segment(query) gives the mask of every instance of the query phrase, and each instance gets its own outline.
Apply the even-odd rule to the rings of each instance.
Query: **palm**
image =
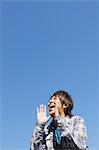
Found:
[[[37,121],[39,124],[46,123],[49,117],[47,117],[46,109],[46,105],[45,107],[42,103],[42,105],[40,105],[40,111],[37,106]]]

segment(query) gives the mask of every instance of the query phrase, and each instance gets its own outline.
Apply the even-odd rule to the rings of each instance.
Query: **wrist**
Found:
[[[36,125],[43,129],[45,127],[45,123],[41,123],[37,122]]]

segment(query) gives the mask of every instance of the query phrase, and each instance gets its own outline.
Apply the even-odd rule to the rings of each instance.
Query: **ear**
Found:
[[[65,110],[68,106],[69,105],[63,104],[63,107]]]

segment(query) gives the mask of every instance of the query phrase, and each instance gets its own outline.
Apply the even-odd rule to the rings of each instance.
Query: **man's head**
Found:
[[[66,117],[67,114],[70,118],[72,116],[71,113],[71,112],[73,108],[73,101],[71,97],[68,93],[68,92],[61,90],[60,90],[56,92],[50,97],[50,100],[54,99],[54,102],[57,101],[57,104],[56,102],[58,110],[61,115],[62,110],[63,111]],[[52,109],[49,109],[50,113],[51,111],[50,110]]]

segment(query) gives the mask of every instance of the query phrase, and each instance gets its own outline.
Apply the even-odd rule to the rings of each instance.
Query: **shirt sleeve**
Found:
[[[44,127],[40,127],[36,125],[36,126],[33,132],[31,141],[30,142],[30,150],[45,150],[46,148],[46,146],[44,142]]]
[[[75,144],[82,150],[88,150],[88,145],[87,132],[84,120],[82,117],[76,116],[73,122],[69,122],[71,121],[68,119],[66,120],[64,119],[60,116],[57,117],[57,122],[64,132],[62,133],[64,133],[63,136],[65,136],[70,139],[71,138],[72,138]]]

